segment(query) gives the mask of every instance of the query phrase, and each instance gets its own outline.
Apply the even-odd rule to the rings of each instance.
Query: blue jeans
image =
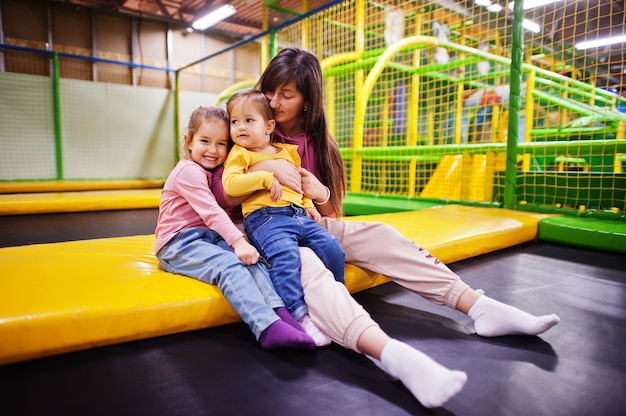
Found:
[[[247,236],[250,241],[270,264],[269,274],[276,290],[285,303],[288,310],[297,320],[308,314],[300,278],[300,256],[298,246],[310,247],[334,275],[337,281],[344,283],[344,253],[339,241],[311,218],[307,217],[303,208],[293,205],[284,207],[267,207],[259,209],[246,216],[244,223]]]
[[[274,289],[266,268],[260,263],[246,267],[234,253],[233,249],[215,232],[207,229],[197,228],[182,230],[174,237],[156,254],[162,268],[168,272],[187,276],[210,284],[217,285],[237,313],[250,328],[258,340],[263,331],[276,321],[280,319],[273,309],[285,305]]]

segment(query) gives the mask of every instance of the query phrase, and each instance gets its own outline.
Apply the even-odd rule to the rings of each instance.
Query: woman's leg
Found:
[[[472,289],[444,264],[429,253],[406,238],[392,227],[382,223],[336,220],[325,218],[321,224],[340,240],[346,256],[346,261],[363,268],[383,274],[399,284],[435,303],[445,305],[469,315],[474,321],[477,334],[482,336],[521,335],[539,335],[559,322],[558,315],[535,316],[481,295]],[[388,247],[388,250],[380,250],[381,246]]]
[[[433,408],[441,406],[459,392],[467,382],[467,374],[461,371],[451,370],[441,365],[420,351],[403,342],[391,338],[378,327],[370,327],[363,333],[358,342],[358,346],[360,350],[381,362],[380,367],[389,374],[399,379],[425,407]]]
[[[309,248],[300,248],[302,267],[302,279],[305,297],[312,318],[316,324],[336,342],[345,347],[367,355],[382,369],[389,374],[399,379],[425,407],[439,407],[461,390],[467,379],[466,373],[458,371],[451,371],[437,363],[419,351],[406,344],[390,338],[348,292],[344,285],[335,281],[333,276]]]
[[[365,269],[385,275],[404,287],[437,304],[441,304],[455,308],[460,296],[470,287],[444,264],[425,250],[403,236],[391,226],[377,222],[366,222],[337,220],[330,218],[324,218],[321,225],[340,240],[345,253],[345,261]]]
[[[316,255],[324,264],[329,271],[333,274],[336,281],[344,283],[345,263],[345,256],[340,241],[312,219],[305,216],[300,217],[304,231],[299,245],[311,248]]]
[[[311,249],[300,246],[301,266],[301,278],[305,301],[308,307],[311,318],[316,325],[335,342],[344,347],[360,353],[357,344],[359,338],[367,328],[378,325],[363,308],[354,299],[343,284],[335,280],[333,275]]]

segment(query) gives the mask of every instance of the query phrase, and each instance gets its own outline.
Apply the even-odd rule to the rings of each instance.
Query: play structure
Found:
[[[339,143],[350,182],[344,208],[346,215],[387,222],[446,262],[457,261],[537,239],[626,254],[626,114],[621,112],[623,96],[596,86],[587,75],[593,68],[573,68],[581,59],[552,56],[550,69],[543,64],[546,58],[533,38],[521,36],[521,14],[502,27],[502,18],[476,6],[463,12],[431,2],[408,2],[400,8],[391,2],[337,1],[314,11],[294,12],[293,20],[176,70],[173,91],[62,77],[62,70],[81,56],[2,45],[5,59],[33,56],[51,58],[51,77],[17,72],[0,72],[1,97],[16,97],[1,100],[0,127],[4,148],[0,170],[0,216],[73,212],[157,208],[160,186],[178,157],[175,149],[185,127],[181,124],[198,104],[222,104],[233,91],[252,87],[263,67],[279,48],[298,45],[318,54],[324,70],[326,106],[332,133]],[[0,248],[3,275],[0,293],[0,338],[8,341],[0,344],[0,364],[237,321],[235,314],[216,288],[161,271],[152,252],[153,235]],[[385,283],[385,278],[347,265],[347,285],[354,292]],[[210,70],[227,57],[234,63],[227,88],[208,91],[217,72]],[[12,139],[20,125],[30,125],[29,147]],[[16,87],[35,94],[8,94]],[[27,115],[18,108],[33,108]],[[522,62],[521,49],[529,53]]]

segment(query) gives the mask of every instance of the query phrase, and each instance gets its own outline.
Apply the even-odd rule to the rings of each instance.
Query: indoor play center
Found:
[[[356,412],[360,415],[619,415],[626,405],[626,331],[626,22],[624,2],[611,0],[526,0],[518,4],[501,0],[265,0],[111,0],[0,0],[0,371],[0,413],[8,415],[158,415],[332,415]],[[562,321],[541,336],[479,337],[467,315],[426,300],[383,275],[346,263],[346,288],[390,336],[406,342],[447,367],[467,372],[468,381],[463,390],[438,410],[424,408],[400,382],[391,378],[364,356],[335,344],[314,351],[262,349],[217,287],[162,270],[153,251],[160,195],[165,180],[181,156],[179,150],[191,112],[200,105],[222,107],[234,92],[254,88],[266,65],[281,49],[295,46],[315,53],[322,65],[325,109],[330,132],[339,144],[348,182],[343,207],[344,220],[385,222],[447,265],[475,290],[536,315],[556,313]],[[208,29],[191,29],[194,15],[219,7],[227,7],[232,14]],[[373,240],[382,252],[395,249]]]

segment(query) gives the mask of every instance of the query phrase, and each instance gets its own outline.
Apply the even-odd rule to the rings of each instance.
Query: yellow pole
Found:
[[[383,147],[387,147],[389,143],[389,124],[390,114],[389,97],[388,93],[385,93],[384,97],[384,103],[382,106],[382,111],[380,119],[381,121],[381,141],[380,145]],[[381,194],[385,192],[385,186],[388,174],[386,164],[386,162],[381,162],[380,174],[378,178],[378,190]]]
[[[492,107],[491,128],[491,142],[498,142],[500,137],[504,138],[500,131],[500,122],[502,111],[502,107],[499,103],[494,103]],[[500,37],[499,32],[496,37],[496,46],[499,51]],[[500,86],[500,78],[498,77],[494,79],[494,86]]]
[[[435,132],[434,123],[434,113],[431,108],[434,104],[433,98],[432,94],[433,88],[427,88],[428,91],[426,95],[426,107],[427,115],[426,119],[427,123],[427,130],[428,144],[433,146],[434,142],[434,130]],[[432,24],[433,18],[433,14],[434,13],[430,12],[430,21]],[[428,58],[434,60],[432,55]],[[429,80],[429,83],[433,81]]]
[[[269,36],[263,36],[261,44],[261,68],[262,70],[266,68],[269,62]],[[267,9],[264,4],[262,12],[262,30],[267,31],[269,27],[268,22],[268,16]]]
[[[407,138],[406,142],[407,146],[415,146],[417,143],[417,131],[418,125],[417,125],[419,114],[419,87],[420,77],[416,74],[411,75],[411,89],[408,97],[407,122]],[[420,50],[416,49],[413,53],[413,66],[417,69],[420,65]],[[421,21],[421,14],[416,14],[415,19],[416,35],[420,35]]]
[[[454,143],[461,144],[462,134],[463,103],[464,85],[463,81],[464,75],[464,71],[461,71],[458,75],[460,81],[457,85],[456,91],[455,104],[455,124]],[[466,45],[465,26],[465,21],[462,25],[460,42],[462,45]],[[463,59],[464,55],[459,53],[459,59]]]
[[[596,89],[594,88],[592,92],[592,95],[589,102],[590,105],[593,106],[595,105],[595,101]],[[597,81],[596,80],[595,76],[592,75],[590,78],[590,84],[595,86]]]
[[[305,50],[309,48],[309,18],[305,18],[307,19],[302,20],[302,32],[301,36],[302,38],[301,43],[302,41],[302,46]],[[303,0],[303,11],[306,13],[309,9],[309,1],[307,0]]]
[[[411,75],[411,87],[408,106],[407,117],[407,146],[415,146],[417,143],[417,135],[419,111],[419,89],[420,77],[416,74]],[[410,163],[409,170],[408,196],[412,197],[416,195],[417,160],[413,158]],[[422,24],[421,14],[415,14],[415,35],[420,35]],[[421,53],[418,48],[413,53],[413,66],[417,69],[420,65],[420,57]]]
[[[324,94],[326,103],[325,104],[326,109],[328,126],[330,134],[336,137],[336,110],[335,77],[330,77],[325,80],[325,89]]]
[[[531,140],[530,132],[533,126],[534,107],[533,92],[535,88],[535,80],[536,74],[534,70],[528,73],[527,82],[526,109],[525,131],[524,140],[526,142],[530,142]]]
[[[350,184],[350,191],[355,192],[360,192],[362,179],[362,160],[357,151],[363,146],[364,123],[365,115],[365,108],[357,104],[355,115],[355,121],[352,154],[352,168]],[[360,53],[364,52],[365,39],[364,31],[365,22],[365,0],[356,0],[356,13],[355,52]],[[362,102],[365,98],[363,95],[363,79],[364,77],[363,70],[357,70],[355,74],[355,93],[356,103]]]

